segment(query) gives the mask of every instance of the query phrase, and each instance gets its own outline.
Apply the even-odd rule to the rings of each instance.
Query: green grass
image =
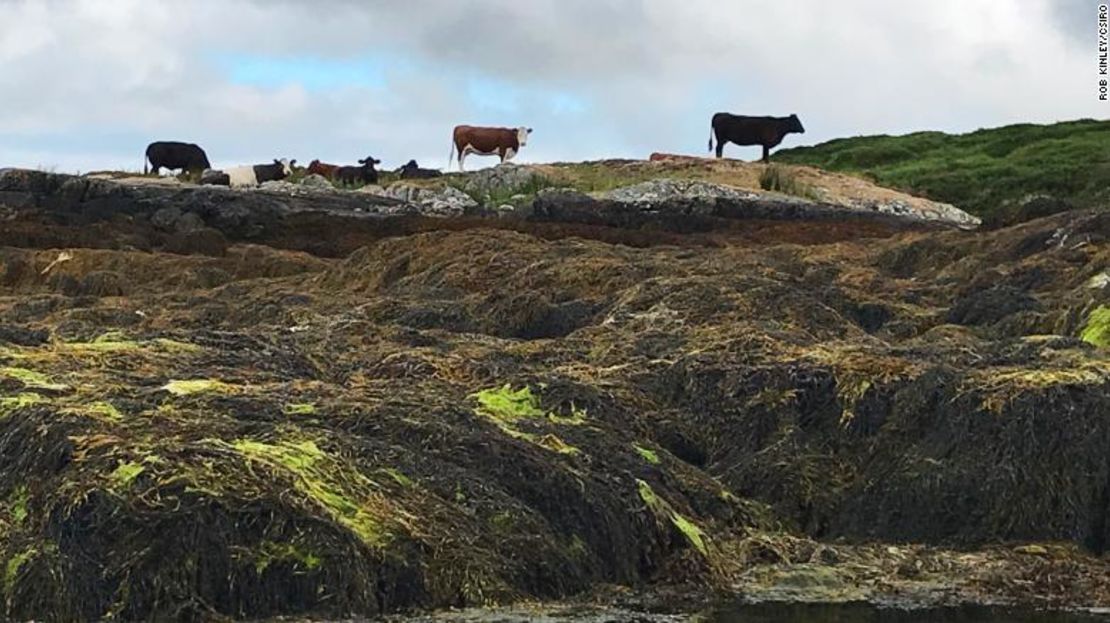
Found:
[[[795,175],[786,168],[774,165],[768,165],[760,175],[759,182],[762,190],[774,191],[818,201],[819,195],[813,187],[798,180]]]
[[[1110,122],[1087,119],[1044,125],[1018,124],[957,135],[934,132],[920,132],[899,136],[880,135],[838,139],[814,146],[779,151],[772,157],[776,162],[811,165],[830,170],[862,174],[883,185],[900,189],[935,200],[951,203],[975,215],[987,216],[1032,194],[1045,194],[1069,201],[1079,208],[1110,204]]]

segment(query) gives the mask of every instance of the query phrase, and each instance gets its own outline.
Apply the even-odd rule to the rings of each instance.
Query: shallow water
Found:
[[[897,608],[881,607],[864,603],[834,604],[800,604],[763,603],[759,604],[740,604],[725,606],[712,612],[707,619],[714,623],[970,623],[1105,623],[1110,621],[1110,614],[1057,612],[994,606],[965,606],[939,607],[909,610]]]

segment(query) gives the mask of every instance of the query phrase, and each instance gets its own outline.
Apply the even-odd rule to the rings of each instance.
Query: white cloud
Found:
[[[1020,121],[1046,122],[1083,116],[1106,117],[1107,108],[1094,100],[1090,50],[1076,44],[1073,12],[1086,10],[1083,0],[938,0],[910,5],[879,0],[733,0],[538,0],[410,1],[198,0],[187,3],[152,0],[21,0],[4,2],[0,36],[0,165],[49,166],[83,170],[119,166],[134,168],[148,140],[175,139],[200,141],[216,164],[266,160],[277,155],[348,162],[371,153],[393,166],[414,157],[428,165],[442,167],[452,125],[459,123],[527,124],[537,129],[520,160],[644,157],[653,150],[704,153],[709,117],[716,110],[764,114],[800,114],[808,134],[787,139],[790,145],[838,136],[923,129],[959,131]],[[219,59],[230,53],[279,58],[384,59],[386,86],[347,85],[332,89],[234,84]],[[484,107],[466,95],[473,78],[512,89],[510,101]],[[730,153],[752,158],[756,153],[731,148]]]

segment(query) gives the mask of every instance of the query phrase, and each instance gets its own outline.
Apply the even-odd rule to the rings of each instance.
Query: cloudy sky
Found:
[[[155,0],[0,0],[0,166],[32,166],[67,171],[141,167],[145,145],[152,140],[187,140],[204,146],[215,166],[263,161],[281,156],[345,163],[372,154],[390,169],[414,157],[424,166],[445,167],[454,124],[531,126],[535,133],[517,160],[527,162],[646,156],[653,151],[704,154],[713,111],[800,116],[808,133],[788,136],[783,146],[811,144],[835,137],[932,129],[956,132],[1017,122],[1110,117],[1110,106],[1095,99],[1095,0],[937,0],[910,3],[881,0]],[[758,148],[728,147],[726,155],[758,158]],[[497,162],[495,157],[468,161],[470,167]]]

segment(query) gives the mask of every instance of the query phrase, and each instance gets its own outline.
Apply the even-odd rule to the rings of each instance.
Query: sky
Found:
[[[534,131],[516,162],[575,161],[604,158],[645,158],[654,151],[705,155],[713,112],[800,117],[807,133],[788,135],[781,147],[813,144],[838,137],[931,130],[959,132],[1020,122],[1046,123],[1075,118],[1110,118],[1110,104],[1096,100],[1096,0],[933,0],[913,3],[884,0],[272,0],[0,0],[0,164],[63,171],[142,168],[145,145],[157,139],[200,143],[215,167],[264,162],[281,157],[349,164],[370,154],[392,169],[414,158],[424,167],[445,168],[454,125],[530,126]],[[725,155],[755,160],[760,148],[728,146]],[[470,157],[467,167],[492,166],[498,159]]]

